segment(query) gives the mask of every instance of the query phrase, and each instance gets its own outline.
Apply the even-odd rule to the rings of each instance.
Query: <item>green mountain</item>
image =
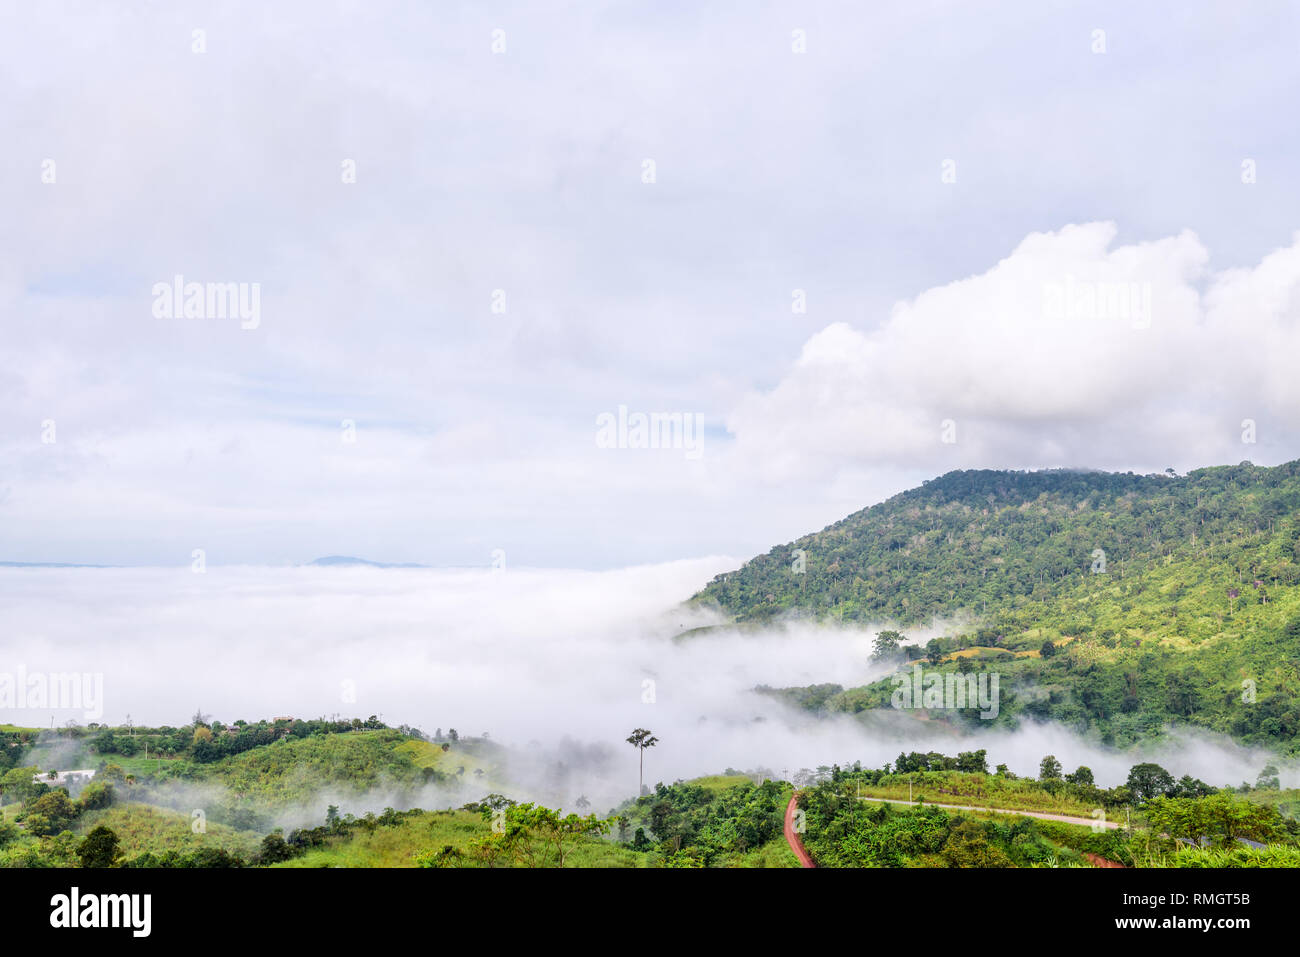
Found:
[[[937,667],[992,668],[1012,679],[1005,721],[1026,715],[1059,720],[1119,743],[1155,734],[1170,723],[1188,723],[1222,731],[1245,741],[1295,750],[1300,739],[1300,461],[1271,468],[1250,465],[1201,469],[1182,477],[1074,471],[956,471],[753,559],[736,571],[719,575],[691,601],[717,608],[741,623],[758,623],[789,615],[860,624],[889,622],[905,629],[937,622],[946,632],[925,650]],[[888,702],[888,689],[877,687],[838,692],[832,690],[798,699],[814,709],[859,711]]]

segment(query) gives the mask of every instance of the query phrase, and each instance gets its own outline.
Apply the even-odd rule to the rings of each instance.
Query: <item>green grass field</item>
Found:
[[[996,776],[941,771],[937,772],[916,772],[909,791],[908,775],[895,775],[879,785],[862,785],[857,793],[864,797],[874,797],[905,801],[909,798],[935,804],[963,805],[1014,810],[1032,810],[1089,817],[1095,805],[1080,802],[1064,795],[1054,796],[1042,790],[1034,780],[1001,778]]]
[[[740,854],[724,856],[723,868],[800,868],[799,861],[783,836],[753,850]]]
[[[501,784],[497,770],[492,763],[462,747],[458,744],[449,744],[448,750],[444,752],[440,743],[416,740],[405,740],[393,749],[395,753],[409,759],[418,768],[431,768],[449,776],[460,776],[466,781],[477,782],[491,789]],[[463,775],[458,773],[463,766]]]
[[[115,764],[122,768],[125,774],[138,776],[166,774],[180,770],[188,770],[199,767],[184,759],[170,758],[158,758],[152,755],[147,759],[138,754],[130,756],[115,754],[101,756],[96,754],[88,766],[95,767],[100,763]]]
[[[187,854],[205,848],[220,848],[247,858],[255,852],[260,844],[260,836],[250,832],[240,831],[212,822],[205,822],[204,833],[194,833],[190,815],[180,812],[149,805],[131,803],[117,805],[101,810],[86,812],[78,822],[77,832],[83,834],[101,824],[110,828],[118,835],[123,856],[128,859],[148,851],[159,854],[172,850]]]
[[[449,845],[466,853],[472,841],[490,833],[490,826],[479,814],[463,811],[422,812],[393,827],[377,827],[372,830],[358,828],[345,835],[329,839],[327,846],[310,850],[302,856],[273,866],[293,868],[334,867],[416,867],[416,855],[424,851],[437,850]],[[651,855],[634,852],[600,839],[585,838],[577,841],[566,855],[565,867],[647,867]],[[463,866],[476,866],[467,860]]]
[[[722,791],[734,786],[748,782],[752,782],[751,778],[745,775],[714,775],[691,779],[685,783],[700,786],[712,791]]]

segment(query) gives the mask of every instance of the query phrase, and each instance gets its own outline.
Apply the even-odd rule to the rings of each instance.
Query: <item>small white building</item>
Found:
[[[84,769],[82,770],[68,770],[49,773],[41,773],[34,776],[34,783],[43,783],[52,788],[63,788],[70,790],[86,785],[96,774],[95,769]]]

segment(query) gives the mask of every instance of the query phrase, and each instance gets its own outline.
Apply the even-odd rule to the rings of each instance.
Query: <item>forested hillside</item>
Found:
[[[1300,579],[1300,461],[1272,468],[1243,465],[1198,470],[1183,477],[1067,471],[1019,472],[957,470],[755,558],[736,571],[717,576],[695,599],[721,606],[741,620],[759,620],[793,608],[850,620],[892,620],[911,625],[964,610],[1005,614],[1096,587],[1094,551],[1101,549],[1112,581],[1137,580],[1151,567],[1179,561],[1227,567],[1234,575],[1223,586],[1293,585]],[[806,552],[804,572],[794,571],[794,550]]]
[[[892,622],[908,627],[949,619],[948,633],[925,650],[935,666],[997,669],[1012,679],[1004,693],[1004,721],[1023,713],[1062,721],[1120,744],[1156,732],[1170,721],[1203,725],[1255,743],[1296,747],[1300,727],[1300,462],[1271,468],[1243,465],[1198,470],[1185,476],[1070,472],[955,471],[757,558],[713,581],[691,601],[719,608],[740,622],[756,623],[792,614],[848,623]],[[859,711],[889,702],[886,688],[823,689],[811,697],[813,709]]]

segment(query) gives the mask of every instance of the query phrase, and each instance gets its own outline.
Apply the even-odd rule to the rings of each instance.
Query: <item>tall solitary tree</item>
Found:
[[[1140,805],[1157,797],[1169,795],[1175,789],[1175,780],[1169,772],[1156,763],[1143,763],[1131,767],[1127,782],[1127,786]]]
[[[627,738],[627,742],[638,749],[640,761],[639,782],[638,795],[642,794],[644,790],[643,778],[644,760],[644,750],[657,744],[658,740],[648,729],[638,728]]]
[[[887,630],[877,633],[873,645],[873,659],[887,659],[895,656],[899,653],[901,641],[905,640],[903,635],[895,630]]]

